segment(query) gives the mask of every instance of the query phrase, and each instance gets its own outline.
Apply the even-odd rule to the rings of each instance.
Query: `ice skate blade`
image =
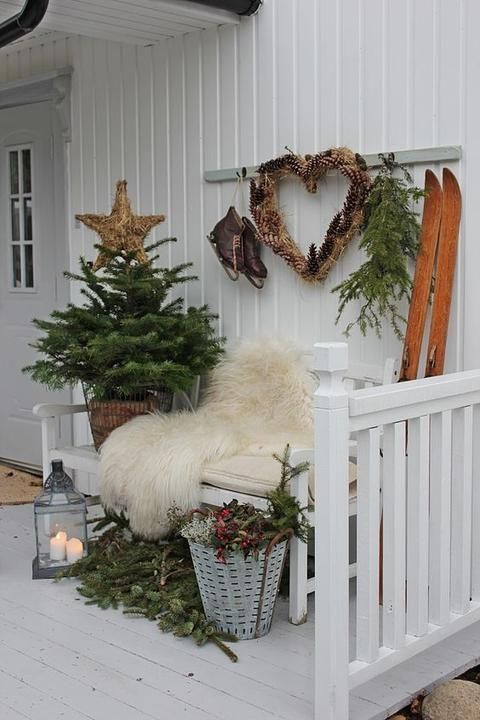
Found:
[[[262,289],[264,286],[264,279],[253,276],[245,272],[244,274],[248,281],[257,289]]]
[[[239,277],[239,272],[234,270],[231,266],[227,265],[225,261],[219,253],[217,249],[215,241],[212,235],[208,235],[207,239],[221,265],[229,279],[233,281],[237,281]]]

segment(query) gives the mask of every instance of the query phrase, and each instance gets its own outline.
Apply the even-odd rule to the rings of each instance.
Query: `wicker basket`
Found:
[[[97,452],[112,431],[138,415],[143,415],[155,411],[166,413],[171,411],[173,399],[173,392],[167,389],[145,392],[141,397],[124,400],[113,399],[109,400],[97,400],[91,397],[92,393],[84,389],[90,425],[95,447]]]
[[[283,534],[281,539],[260,552],[257,559],[250,555],[246,560],[241,553],[229,554],[225,565],[215,558],[215,549],[190,541],[189,544],[206,618],[215,624],[218,630],[235,636],[239,639],[249,639],[261,637],[269,632],[284,563],[288,540]]]

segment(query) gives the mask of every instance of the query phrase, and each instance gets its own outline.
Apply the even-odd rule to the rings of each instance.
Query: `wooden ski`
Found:
[[[420,247],[416,262],[411,302],[409,309],[399,380],[414,380],[417,376],[429,299],[431,291],[433,270],[439,235],[442,207],[442,189],[436,176],[430,169],[425,172],[425,190],[427,194],[425,198],[419,243]]]
[[[461,190],[454,175],[448,168],[443,169],[443,191],[442,214],[437,256],[437,267],[435,280],[431,322],[427,353],[425,377],[437,376],[443,374],[450,311],[454,280],[461,212]]]

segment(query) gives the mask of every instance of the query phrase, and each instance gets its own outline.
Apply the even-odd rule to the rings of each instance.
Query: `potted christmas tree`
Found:
[[[48,320],[34,319],[33,324],[45,334],[32,345],[43,357],[24,369],[35,380],[55,390],[80,382],[84,389],[95,446],[97,450],[111,431],[134,416],[156,410],[169,411],[174,392],[188,390],[196,377],[214,366],[222,352],[223,339],[216,337],[212,324],[214,317],[205,306],[184,308],[183,297],[171,298],[175,287],[196,278],[186,274],[192,263],[186,263],[170,268],[154,266],[159,255],[151,255],[159,246],[176,240],[165,239],[144,248],[135,232],[134,221],[145,221],[141,227],[144,237],[157,217],[156,224],[162,216],[143,218],[132,214],[126,194],[126,182],[117,184],[117,196],[111,216],[81,216],[82,220],[93,227],[93,217],[104,226],[97,229],[104,243],[96,245],[99,255],[93,267],[81,257],[79,274],[65,273],[67,277],[82,283],[81,291],[85,301],[82,305],[69,303],[66,309],[54,311]],[[105,227],[126,201],[127,222],[122,224],[116,235],[105,233]]]

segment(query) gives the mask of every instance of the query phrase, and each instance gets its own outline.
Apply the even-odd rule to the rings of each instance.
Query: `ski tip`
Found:
[[[453,172],[448,168],[443,168],[443,174],[442,181],[444,197],[447,196],[456,208],[456,213],[460,216],[462,204],[462,196],[460,187],[457,179]]]
[[[441,187],[440,182],[435,173],[432,170],[428,169],[425,172],[425,189],[431,191],[435,189],[441,191]]]
[[[460,194],[460,187],[457,179],[454,173],[448,168],[443,168],[443,185],[449,184],[456,189]]]

